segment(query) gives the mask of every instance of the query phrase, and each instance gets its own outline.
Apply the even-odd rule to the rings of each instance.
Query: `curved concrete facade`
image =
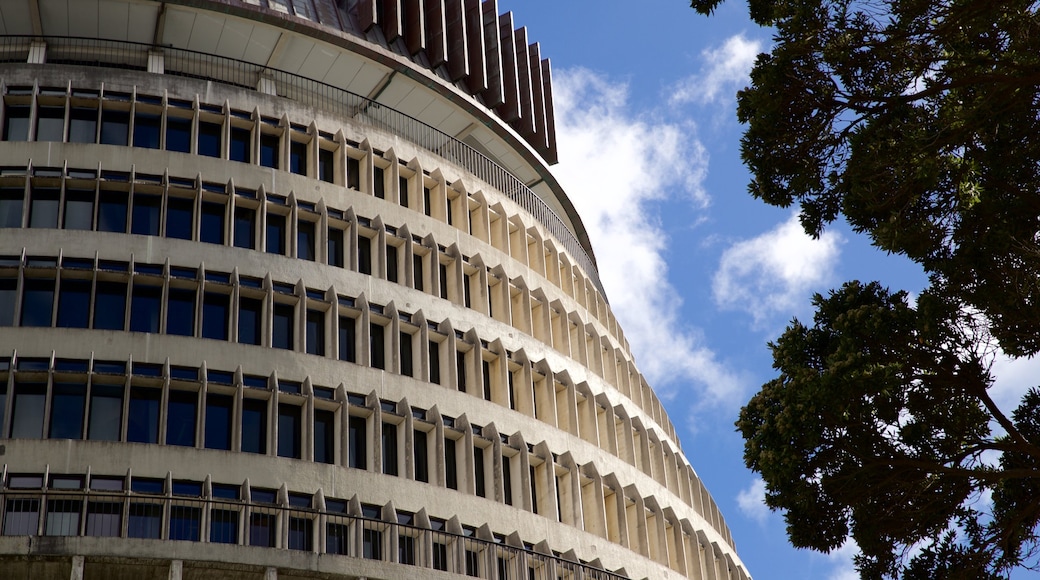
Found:
[[[720,512],[683,453],[663,406],[639,372],[599,284],[592,253],[579,218],[546,167],[555,157],[548,64],[494,2],[281,0],[156,2],[133,0],[17,0],[0,5],[0,444],[1,463],[0,578],[486,578],[491,579],[748,578]]]

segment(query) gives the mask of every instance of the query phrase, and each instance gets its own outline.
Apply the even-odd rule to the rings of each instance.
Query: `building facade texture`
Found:
[[[499,580],[748,579],[717,506],[683,453],[662,404],[640,374],[599,282],[592,248],[574,208],[547,168],[557,159],[549,61],[493,0],[2,0],[0,15],[0,579],[486,578]]]

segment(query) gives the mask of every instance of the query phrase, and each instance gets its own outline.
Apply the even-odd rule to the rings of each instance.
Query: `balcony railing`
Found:
[[[382,561],[449,572],[472,577],[499,580],[559,580],[624,580],[623,576],[585,564],[496,541],[334,511],[252,502],[137,493],[72,490],[6,490],[0,494],[3,509],[0,527],[3,536],[69,536],[199,542],[297,551]]]
[[[413,117],[362,96],[316,80],[251,62],[183,49],[131,42],[74,37],[36,37],[0,35],[0,63],[25,63],[34,57],[34,50],[44,49],[46,62],[53,63],[147,71],[150,55],[162,54],[164,74],[202,79],[254,90],[263,82],[273,86],[277,95],[353,120],[362,125],[388,131],[464,168],[507,196],[535,218],[561,243],[605,297],[595,262],[565,223],[541,198],[510,172],[471,146]]]

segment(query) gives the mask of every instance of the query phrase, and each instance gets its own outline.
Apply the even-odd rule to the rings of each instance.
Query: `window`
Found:
[[[476,495],[486,498],[484,449],[478,446],[474,446],[473,450],[474,454],[474,467],[475,489]]]
[[[260,165],[267,167],[274,168],[278,167],[280,136],[273,134],[268,134],[262,133],[260,137]]]
[[[447,544],[435,541],[432,546],[433,568],[437,570],[448,571]]]
[[[133,201],[131,234],[158,236],[160,232],[160,221],[162,202],[161,196],[157,195],[141,194],[139,193],[134,195]]]
[[[196,293],[194,289],[170,288],[168,292],[166,324],[166,333],[172,335],[193,336],[195,327],[195,311]]]
[[[3,535],[7,536],[22,535],[37,535],[39,523],[39,509],[40,501],[37,499],[15,498],[6,500]]]
[[[228,340],[229,336],[230,310],[230,296],[226,294],[210,292],[204,293],[203,306],[202,337],[219,340]]]
[[[329,521],[326,526],[326,553],[331,554],[348,555],[348,526],[344,524]]]
[[[328,265],[339,267],[344,267],[344,231],[341,229],[330,227],[328,229]]]
[[[308,147],[306,143],[298,141],[291,141],[290,148],[289,171],[296,174],[305,175],[307,171],[307,151]]]
[[[279,404],[278,413],[278,456],[300,459],[302,455],[301,448],[301,407],[289,404]]]
[[[37,109],[36,141],[54,141],[59,142],[63,141],[64,135],[64,115],[65,111],[64,106],[46,106],[40,105]]]
[[[254,511],[250,514],[249,545],[254,546],[271,547],[275,547],[275,532],[276,518],[275,514],[267,513],[258,513]]]
[[[290,516],[288,519],[288,549],[294,550],[311,551],[313,548],[313,523],[311,519]]]
[[[385,173],[383,168],[377,166],[374,167],[373,188],[373,195],[378,198],[385,199]]]
[[[162,287],[137,284],[134,285],[131,300],[131,310],[130,331],[137,332],[159,333],[160,319]]]
[[[251,163],[251,153],[250,148],[251,132],[249,129],[240,127],[232,127],[230,131],[229,156],[230,160],[247,163]]]
[[[272,213],[268,213],[266,227],[266,253],[286,255],[286,217],[282,215]]]
[[[127,285],[121,282],[99,281],[96,286],[95,293],[95,301],[93,315],[93,325],[94,329],[123,330],[125,325],[125,313]]]
[[[411,565],[416,565],[415,553],[416,551],[416,537],[401,532],[398,536],[398,562],[402,564]]]
[[[428,441],[427,432],[417,429],[413,431],[413,455],[415,480],[429,483]]]
[[[242,402],[242,426],[241,451],[262,454],[267,454],[267,400],[246,398]]]
[[[5,326],[13,326],[15,318],[15,305],[17,294],[17,278],[0,278],[0,327]]]
[[[240,248],[255,249],[256,213],[254,209],[246,207],[236,206],[234,213],[234,246]]]
[[[386,244],[386,279],[391,282],[396,283],[398,282],[398,251],[397,246],[390,244]]]
[[[403,331],[399,333],[400,347],[400,374],[411,377],[414,376],[413,367],[413,335]]]
[[[65,201],[63,217],[63,226],[65,229],[78,230],[92,230],[93,220],[94,191],[86,190],[67,189],[65,196]]]
[[[334,183],[334,158],[333,151],[321,148],[323,149],[319,149],[318,162],[318,178],[323,181],[330,183]]]
[[[121,501],[87,501],[86,535],[96,537],[118,537],[121,532],[122,511],[123,505]]]
[[[429,340],[429,360],[430,382],[437,384],[441,384],[440,365],[440,345],[439,341]]]
[[[103,232],[109,232],[126,233],[127,227],[128,194],[124,192],[101,189],[99,196],[97,223],[97,230]]]
[[[190,152],[191,138],[191,119],[173,116],[168,116],[166,123],[166,150],[176,152],[181,152],[186,153]]]
[[[205,447],[211,449],[230,450],[232,438],[232,412],[234,400],[232,396],[228,395],[210,392],[206,396],[205,435]]]
[[[377,323],[370,323],[370,363],[373,368],[385,369],[385,348],[384,327]]]
[[[221,157],[221,125],[218,123],[202,121],[200,120],[198,124],[198,154],[213,157]]]
[[[22,221],[22,208],[24,192],[22,188],[14,188],[6,187],[0,189],[0,228],[17,228],[21,227]]]
[[[360,190],[360,164],[359,160],[348,156],[347,159],[347,187],[356,190]]]
[[[194,200],[186,198],[176,197],[172,196],[168,198],[167,206],[166,227],[166,237],[177,239],[191,240],[193,231],[193,220]]]
[[[169,540],[199,541],[201,528],[201,508],[182,505],[171,505],[169,515]]]
[[[87,439],[96,440],[118,441],[120,438],[122,409],[123,405],[123,386],[105,385],[95,383],[91,385],[89,417]]]
[[[53,387],[50,414],[49,439],[81,439],[83,430],[83,418],[85,407],[86,383],[76,383],[56,382]]]
[[[210,543],[219,543],[236,544],[238,540],[238,530],[239,512],[232,510],[213,508],[210,513]]]
[[[351,416],[348,423],[349,433],[348,466],[350,467],[364,470],[367,469],[367,420],[363,417],[355,416]]]
[[[128,442],[153,443],[158,443],[160,397],[161,393],[158,389],[141,387],[132,387],[130,393],[127,438]]]
[[[204,201],[201,206],[200,241],[209,243],[224,245],[224,203],[208,202]]]
[[[159,503],[131,501],[128,514],[128,537],[135,538],[157,539],[161,538],[163,506]]]
[[[331,464],[335,463],[335,412],[327,410],[314,409],[314,455],[313,460],[317,462]]]
[[[367,559],[378,560],[382,560],[382,532],[377,530],[366,527],[363,531],[363,557]]]
[[[102,110],[100,140],[101,144],[106,144],[122,146],[128,146],[128,141],[129,123],[130,117],[129,112],[108,109]]]
[[[240,297],[239,302],[238,333],[238,342],[244,344],[261,345],[261,323],[262,301],[259,299],[244,297]]]
[[[419,291],[424,291],[424,265],[423,256],[419,254],[413,254],[413,258],[412,265],[414,285],[415,289]]]
[[[306,324],[306,353],[313,354],[321,356],[325,356],[325,312],[317,310],[308,310]]]
[[[399,202],[401,206],[407,207],[411,204],[409,202],[408,185],[408,178],[400,175],[399,180]]]
[[[29,227],[34,228],[58,228],[58,223],[60,190],[56,188],[42,187],[33,187],[31,191],[31,201],[29,219]]]
[[[3,141],[28,141],[30,122],[30,107],[27,105],[6,106],[3,133]]]
[[[96,107],[73,106],[70,110],[70,119],[68,137],[68,142],[79,143],[95,143],[97,140],[97,127],[98,111]]]
[[[511,457],[503,455],[502,460],[503,475],[504,495],[504,500],[507,505],[513,505],[512,490],[511,463]]]
[[[293,305],[281,303],[276,303],[274,306],[272,326],[272,347],[277,348],[292,350],[294,346],[294,338],[293,327],[294,309]]]
[[[371,239],[362,235],[358,235],[358,271],[363,274],[367,274],[371,275],[372,271],[371,244]]]
[[[57,326],[64,328],[87,328],[89,319],[91,286],[90,280],[72,279],[62,279],[59,293]]]
[[[458,490],[457,465],[457,443],[455,439],[445,437],[444,441],[445,447],[445,463],[444,461],[446,486],[451,489]]]
[[[54,279],[25,279],[24,284],[20,325],[30,327],[51,327],[52,312],[54,296]]]
[[[167,425],[166,444],[171,445],[191,447],[195,445],[196,409],[198,397],[198,393],[192,391],[170,390],[167,411]]]
[[[133,146],[145,148],[158,149],[160,145],[161,125],[161,118],[159,114],[152,113],[138,112],[134,118],[133,141]]]
[[[41,439],[43,435],[44,413],[46,398],[47,387],[46,383],[25,382],[16,382],[14,389],[14,395],[12,413],[12,425],[11,438]]]
[[[297,257],[304,260],[315,261],[315,223],[300,219],[297,223]]]
[[[383,473],[389,475],[398,476],[397,424],[382,422],[382,463]]]

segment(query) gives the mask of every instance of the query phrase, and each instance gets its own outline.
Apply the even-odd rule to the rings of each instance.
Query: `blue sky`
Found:
[[[516,22],[552,61],[560,160],[554,171],[581,213],[590,232],[610,302],[634,350],[638,364],[662,398],[678,430],[685,453],[718,502],[734,535],[740,556],[756,580],[796,578],[830,580],[853,578],[851,546],[832,556],[793,549],[787,542],[782,517],[764,508],[761,481],[742,464],[743,444],[733,425],[740,407],[763,383],[774,377],[766,343],[781,333],[792,317],[811,319],[810,297],[851,279],[880,280],[892,287],[918,292],[927,282],[916,266],[900,258],[879,253],[841,224],[831,228],[817,241],[803,235],[791,210],[768,207],[745,193],[749,177],[739,158],[740,124],[736,121],[734,93],[745,84],[755,55],[768,49],[771,34],[746,19],[746,1],[728,0],[711,19],[700,16],[683,0],[600,1],[574,0],[500,0],[500,12],[513,11]]]

